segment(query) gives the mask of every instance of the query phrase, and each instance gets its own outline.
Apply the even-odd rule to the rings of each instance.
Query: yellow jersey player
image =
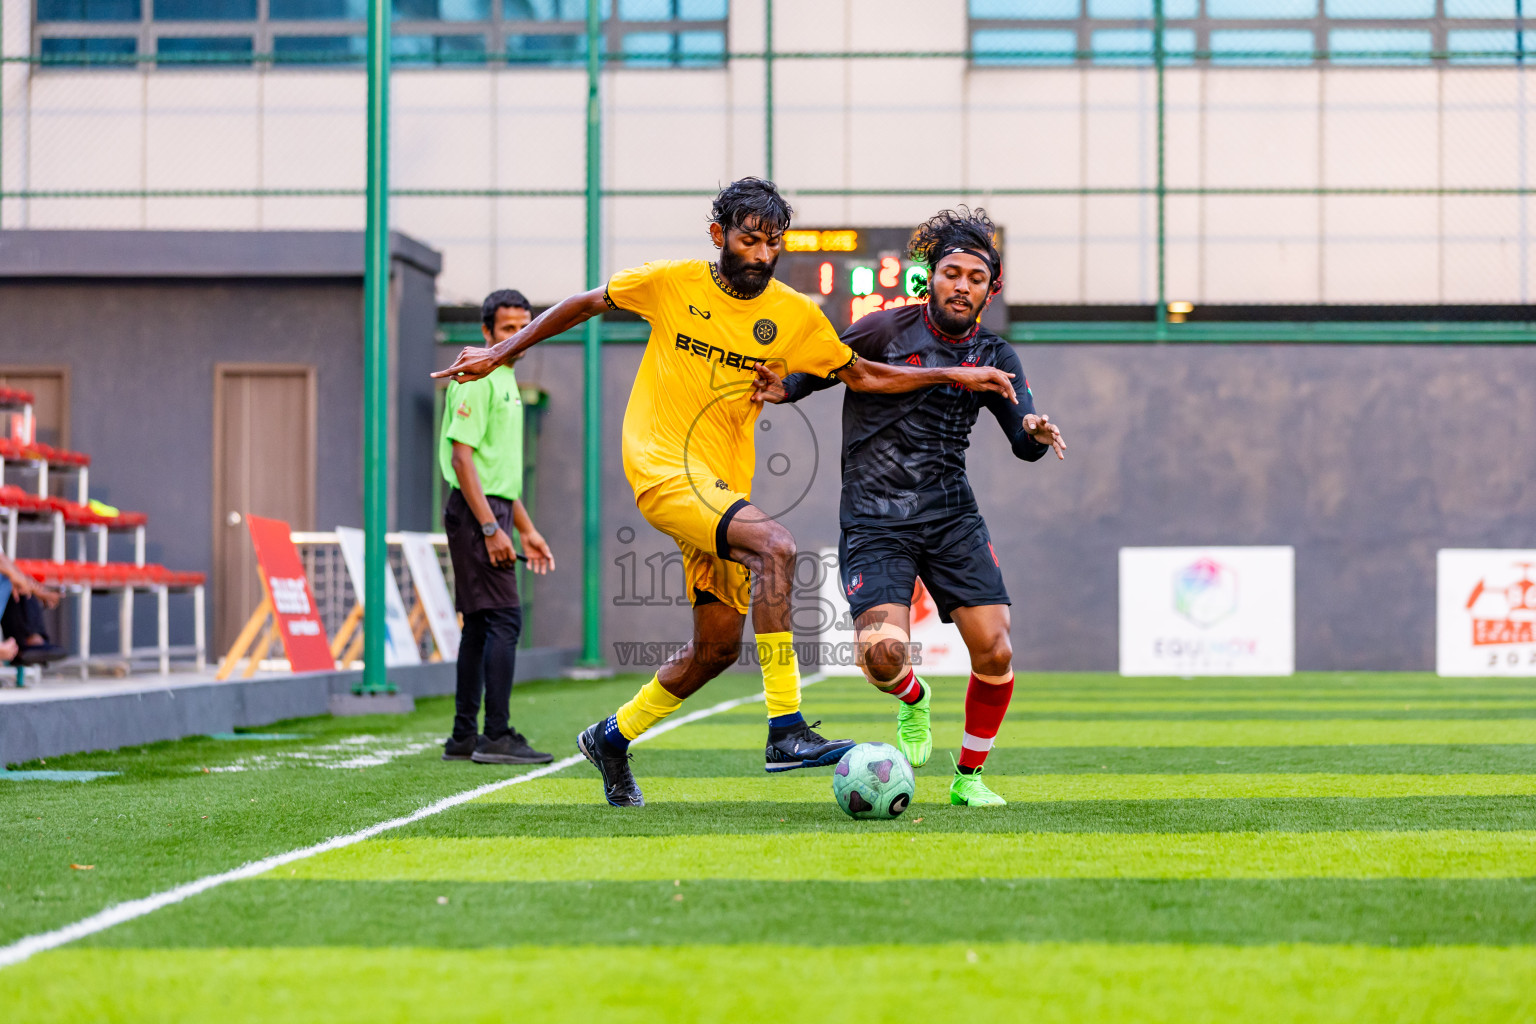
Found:
[[[828,740],[817,734],[800,714],[800,679],[790,620],[795,542],[787,529],[752,505],[750,491],[755,459],[753,429],[762,405],[757,367],[835,377],[853,390],[898,393],[945,382],[1015,398],[1008,374],[993,367],[910,368],[863,360],[843,343],[816,304],[772,276],[793,211],[772,183],[751,176],[730,184],[715,198],[709,230],[719,261],[661,261],[618,272],[605,287],[567,297],[498,345],[464,349],[452,365],[434,376],[468,381],[485,375],[535,345],[611,308],[634,311],[652,325],[623,423],[623,464],[639,509],[648,522],[675,540],[682,551],[693,618],[693,639],[613,715],[581,732],[576,745],[602,774],[606,800],[614,806],[642,806],[643,797],[629,767],[628,744],[676,710],[682,701],[738,660],[746,615],[752,614],[769,718],[765,768],[770,772],[831,764],[853,745],[853,740]]]

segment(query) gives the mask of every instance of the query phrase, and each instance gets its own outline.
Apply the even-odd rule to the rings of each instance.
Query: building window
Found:
[[[561,64],[580,63],[586,61],[587,39],[585,35],[570,33],[550,33],[546,34],[509,34],[506,38],[506,53],[508,64],[548,63]]]
[[[1092,32],[1091,45],[1094,62],[1102,64],[1148,65],[1154,60],[1154,31],[1150,29],[1099,29]],[[1163,36],[1166,63],[1170,65],[1193,63],[1195,33],[1188,29],[1165,29]]]
[[[101,37],[73,38],[69,37],[50,37],[43,40],[39,55],[41,64],[46,66],[97,67],[131,68],[135,66],[133,58],[137,49],[137,40],[133,38]]]
[[[367,17],[367,0],[269,0],[269,18],[274,21],[287,20],[314,20],[359,21]]]
[[[973,32],[974,62],[979,65],[1033,64],[1070,64],[1075,61],[1078,46],[1076,33],[1068,29],[980,29]]]
[[[1332,29],[1329,34],[1329,50],[1332,60],[1338,63],[1390,65],[1419,64],[1428,63],[1432,45],[1431,35],[1428,31],[1392,29]]]
[[[484,64],[486,59],[485,37],[481,35],[462,34],[446,35],[403,35],[397,34],[392,37],[391,54],[393,61],[402,66],[417,64],[448,64],[463,63]]]
[[[1211,32],[1209,48],[1212,63],[1276,66],[1307,64],[1313,60],[1315,41],[1313,34],[1305,30],[1217,29]]]
[[[257,17],[256,0],[152,0],[153,18],[158,21],[250,21]]]
[[[425,21],[473,22],[488,21],[491,17],[492,0],[393,0],[392,11],[394,20]]]
[[[1207,0],[1206,9],[1208,18],[1221,21],[1250,22],[1254,20],[1281,20],[1310,19],[1318,16],[1317,0],[1219,0]],[[1198,16],[1195,10],[1180,13],[1183,18],[1194,18]]]
[[[178,36],[162,35],[157,38],[157,62],[160,66],[205,68],[210,65],[237,63],[248,64],[254,49],[252,36]]]
[[[1454,64],[1486,64],[1507,62],[1507,53],[1515,52],[1518,60],[1523,63],[1526,54],[1536,53],[1536,31],[1521,32],[1496,30],[1461,30],[1449,32],[1447,49],[1450,55],[1449,61]]]
[[[538,22],[561,21],[570,22],[585,21],[587,6],[585,0],[503,0],[502,20],[512,22]],[[611,14],[611,0],[603,5],[602,16],[606,19]]]
[[[273,64],[294,64],[325,65],[351,62],[360,63],[365,59],[367,48],[367,35],[318,36],[304,35],[278,36],[273,39]]]
[[[113,62],[132,66],[140,53],[162,66],[194,64],[205,67],[270,59],[274,65],[355,66],[366,56],[367,0],[127,0],[34,0],[33,49],[42,64],[71,66]],[[402,67],[504,64],[511,65],[575,65],[586,61],[586,0],[391,0],[393,56]],[[729,0],[602,0],[601,53],[618,55],[626,66],[668,68],[719,67],[726,61]]]
[[[138,21],[141,17],[141,0],[38,0],[36,14],[38,21],[89,22],[111,22]]]
[[[667,32],[627,32],[623,35],[622,52],[626,66],[639,67],[706,66],[723,64],[725,52],[724,32],[697,31]]]
[[[1438,63],[1522,64],[1530,48],[1517,0],[1163,0],[1165,61],[1172,66],[1203,61],[1221,65],[1296,66],[1327,60],[1338,64],[1404,66]],[[1142,65],[1152,62],[1153,0],[968,0],[972,63],[977,66],[1075,64]]]

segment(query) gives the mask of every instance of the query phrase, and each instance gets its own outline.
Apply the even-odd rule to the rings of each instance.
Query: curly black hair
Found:
[[[714,199],[710,220],[725,229],[744,228],[749,220],[761,229],[782,232],[789,227],[793,211],[790,205],[782,196],[773,182],[753,176],[748,176],[733,182],[722,189]]]
[[[994,243],[996,227],[983,208],[971,209],[963,205],[955,209],[942,210],[919,226],[914,232],[908,246],[908,257],[927,268],[931,274],[937,263],[954,248],[973,250],[981,254],[991,267],[991,290],[996,291],[1000,285],[1001,257]]]

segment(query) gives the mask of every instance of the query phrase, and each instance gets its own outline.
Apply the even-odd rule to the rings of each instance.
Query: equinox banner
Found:
[[[1294,670],[1294,551],[1292,547],[1235,547],[1121,548],[1119,554],[1119,662],[1121,675],[1185,676],[1208,675],[1290,675]]]

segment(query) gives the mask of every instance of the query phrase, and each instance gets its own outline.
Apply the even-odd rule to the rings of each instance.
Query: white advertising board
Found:
[[[1536,550],[1506,549],[1441,549],[1437,555],[1436,668],[1440,676],[1536,676],[1536,572]]]
[[[1119,553],[1119,659],[1122,676],[1288,675],[1294,672],[1294,551],[1293,547],[1194,547],[1122,548]]]
[[[942,623],[935,603],[919,580],[912,600],[910,639],[917,647],[921,663],[915,666],[919,675],[968,675],[970,671],[969,654],[954,623]],[[827,623],[820,638],[824,651],[829,643],[834,654],[833,662],[821,665],[821,671],[829,675],[861,676],[861,672],[852,658],[839,656],[837,652],[851,652],[856,638],[841,581],[837,548],[823,548],[818,552],[825,571],[820,593],[823,623]]]
[[[410,626],[394,573],[386,565],[385,582],[385,662],[387,666],[420,664],[420,653]],[[364,583],[364,530],[338,526],[336,530],[340,548],[359,603],[363,603]]]
[[[429,534],[401,531],[400,536],[403,555],[421,604],[425,611],[434,642],[443,659],[456,662],[462,633],[436,550]]]

